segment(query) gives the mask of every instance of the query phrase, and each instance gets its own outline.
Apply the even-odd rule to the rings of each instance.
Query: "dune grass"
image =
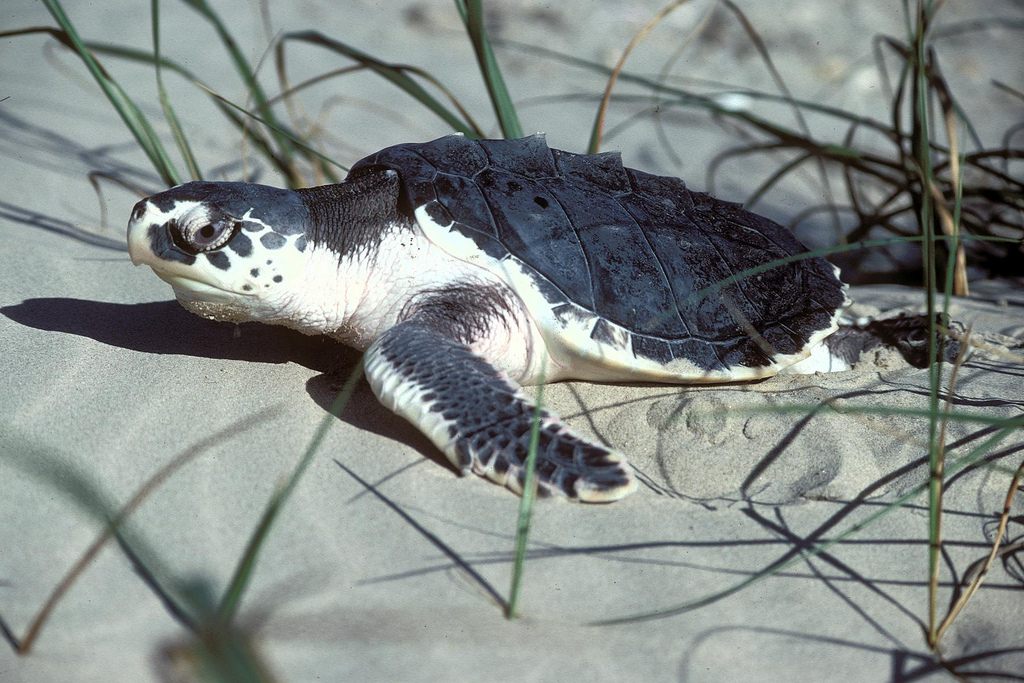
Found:
[[[937,67],[931,27],[941,3],[903,0],[907,22],[905,38],[879,37],[875,51],[890,94],[889,123],[792,97],[755,28],[733,1],[720,2],[744,29],[778,92],[729,88],[755,102],[785,102],[796,115],[796,129],[745,108],[727,106],[717,94],[699,93],[668,84],[669,65],[657,79],[626,71],[627,56],[664,17],[688,0],[671,1],[631,42],[614,68],[538,46],[528,46],[534,57],[607,75],[607,86],[600,96],[587,148],[594,153],[600,148],[611,103],[643,105],[638,115],[650,117],[659,135],[670,145],[657,111],[678,108],[695,110],[738,127],[755,141],[722,153],[709,167],[709,190],[720,164],[745,155],[786,152],[795,155],[762,182],[750,198],[749,207],[804,164],[815,163],[827,201],[794,217],[794,226],[818,212],[828,212],[837,230],[837,245],[811,254],[824,255],[908,242],[921,244],[924,300],[929,322],[931,388],[927,409],[909,412],[928,417],[929,480],[867,518],[805,549],[795,549],[762,571],[718,592],[643,614],[608,618],[603,624],[669,616],[708,605],[825,550],[926,492],[929,498],[929,529],[927,642],[937,653],[942,635],[980,585],[998,552],[1024,463],[1011,478],[998,534],[986,562],[942,620],[938,610],[943,482],[954,473],[978,465],[1000,442],[1024,430],[1024,422],[960,413],[950,408],[962,355],[949,373],[942,360],[950,298],[968,293],[966,270],[970,258],[988,256],[1024,237],[1024,226],[992,209],[1021,209],[1021,182],[1009,172],[1008,162],[1024,157],[1022,150],[1010,147],[1010,133],[1001,148],[985,149]],[[43,0],[57,25],[5,31],[0,37],[48,33],[80,58],[165,185],[181,183],[180,163],[193,180],[204,177],[164,85],[165,74],[183,78],[206,90],[220,111],[289,187],[301,187],[312,178],[335,182],[344,166],[330,159],[313,130],[295,113],[294,100],[304,90],[359,71],[370,71],[405,92],[416,106],[468,137],[483,137],[482,129],[448,86],[421,66],[388,63],[355,46],[311,30],[281,35],[272,46],[281,94],[269,95],[214,6],[204,0],[182,0],[214,29],[251,100],[251,105],[228,101],[161,51],[159,1],[151,1],[153,52],[82,40],[59,0]],[[198,445],[160,471],[120,510],[93,502],[89,508],[108,522],[107,530],[56,591],[20,640],[2,626],[20,654],[29,652],[54,604],[106,540],[116,539],[170,611],[197,635],[214,631],[222,635],[210,641],[232,645],[202,654],[213,662],[213,680],[268,680],[270,676],[233,623],[269,532],[362,372],[356,368],[283,487],[271,497],[220,600],[199,597],[210,591],[184,591],[182,582],[149,565],[154,554],[121,534],[122,524],[154,488],[204,449]],[[485,28],[482,0],[454,0],[480,68],[481,79],[504,137],[520,137],[524,131]],[[152,65],[160,104],[179,161],[174,161],[149,118],[101,64],[100,57]],[[291,87],[287,74],[286,46],[299,42],[334,52],[346,65]],[[536,423],[528,461],[527,485],[518,520],[508,617],[517,615],[533,501]],[[945,462],[945,425],[954,420],[990,425],[996,432],[964,457]],[[848,126],[842,140],[824,141],[813,137],[804,114],[829,117]],[[888,406],[824,406],[794,406],[793,411],[839,410],[893,415],[908,413]],[[869,131],[892,143],[891,157],[857,144],[859,131]],[[710,297],[726,286],[786,260],[739,274],[697,294]],[[891,85],[885,55],[899,59],[899,78]],[[836,174],[844,181],[845,203],[835,198],[831,189]],[[868,203],[864,185],[880,190],[884,199]],[[640,96],[616,94],[617,83],[640,89]],[[225,439],[246,427],[238,424],[210,439]],[[290,124],[278,115],[279,104],[291,110]],[[853,227],[843,227],[843,215],[854,218]],[[937,100],[942,119],[931,118]],[[960,143],[965,133],[975,149]]]
[[[56,604],[107,542],[115,537],[144,580],[176,618],[197,637],[194,645],[164,654],[186,662],[192,672],[204,680],[269,681],[273,678],[244,633],[233,625],[262,548],[282,507],[299,483],[331,424],[336,420],[362,375],[361,362],[352,372],[288,480],[268,502],[220,600],[214,602],[211,586],[184,583],[164,569],[151,568],[155,553],[138,551],[139,541],[126,539],[120,528],[136,508],[176,471],[215,443],[267,416],[265,411],[187,451],[153,476],[122,509],[116,512],[84,478],[76,479],[74,495],[86,499],[86,509],[108,522],[105,530],[55,589],[20,638],[0,619],[0,630],[18,654],[28,655]],[[269,99],[222,19],[206,0],[183,0],[214,27],[255,104],[251,111],[222,97],[181,66],[162,57],[160,45],[160,12],[158,0],[151,0],[153,55],[114,45],[84,43],[58,0],[43,0],[59,28],[35,27],[0,33],[0,38],[46,32],[77,53],[167,187],[181,183],[182,177],[149,120],[122,87],[99,62],[96,53],[153,64],[162,112],[192,180],[203,179],[191,146],[163,84],[163,71],[168,68],[206,90],[243,135],[253,137],[256,150],[294,187],[305,184],[294,158],[301,152],[319,175],[337,181],[328,164],[348,170],[315,149],[314,142],[288,130],[276,117]],[[275,46],[280,82],[286,84],[284,47],[289,41],[317,44],[354,61],[360,69],[368,69],[400,88],[456,130],[471,137],[483,137],[478,126],[446,87],[422,68],[385,63],[358,49],[312,30],[283,35]],[[502,129],[508,137],[522,137],[522,130],[483,26],[481,0],[455,3],[463,18]],[[514,617],[525,557],[527,534],[536,485],[534,473],[541,401],[539,397],[527,468],[527,484],[518,528],[517,557],[507,616]],[[455,112],[426,91],[415,78],[426,81],[447,96]],[[307,81],[279,97],[284,101],[312,83]],[[31,447],[16,443],[10,451],[30,454]],[[259,130],[250,125],[252,120],[262,125]],[[58,475],[45,477],[57,484]]]
[[[659,106],[674,96],[679,105],[705,108],[722,117],[732,117],[776,139],[766,144],[752,144],[726,153],[715,160],[709,173],[728,156],[794,148],[804,152],[772,174],[752,195],[748,207],[787,174],[810,160],[818,161],[827,197],[827,210],[838,216],[829,188],[824,161],[842,166],[852,209],[860,223],[842,237],[859,241],[810,252],[817,256],[870,246],[862,238],[879,225],[900,236],[881,241],[891,244],[904,239],[922,243],[923,288],[928,321],[930,390],[928,416],[929,480],[864,520],[807,550],[789,553],[771,566],[727,588],[693,600],[649,612],[595,622],[604,625],[671,616],[706,606],[824,551],[927,491],[929,500],[928,610],[926,640],[938,654],[942,635],[973,595],[997,553],[1019,477],[1011,479],[998,533],[987,562],[940,622],[938,610],[943,482],[948,475],[974,465],[1004,439],[1024,428],[1024,420],[981,420],[1001,427],[997,434],[963,458],[947,465],[944,455],[944,433],[949,419],[972,419],[950,412],[957,374],[968,347],[964,344],[945,389],[942,351],[949,334],[937,327],[936,320],[947,321],[951,296],[968,294],[964,242],[1019,244],[1024,234],[1024,224],[1009,224],[1009,235],[998,235],[976,222],[966,240],[961,234],[965,164],[1006,182],[993,196],[996,203],[1019,209],[1021,182],[978,161],[987,158],[1017,159],[1021,152],[1008,147],[969,155],[959,150],[957,128],[967,128],[978,146],[982,146],[963,110],[957,104],[937,67],[928,32],[941,3],[919,1],[913,8],[904,0],[904,16],[908,17],[906,43],[882,36],[881,40],[903,59],[899,85],[893,95],[891,128],[881,129],[898,144],[903,166],[852,147],[855,131],[861,126],[879,128],[879,124],[838,110],[793,100],[754,29],[734,2],[723,3],[736,15],[758,49],[781,92],[781,98],[796,109],[800,133],[741,111],[731,111],[706,98],[623,72],[624,58],[641,37],[680,2],[673,3],[638,35],[609,76],[609,86],[602,99],[590,149],[595,152],[613,82],[621,77],[654,90]],[[849,132],[842,145],[824,145],[814,140],[801,113],[803,108],[850,121]],[[854,173],[864,173],[895,188],[887,200],[868,213],[859,201]],[[789,260],[783,259],[736,275],[694,294],[692,298],[708,296],[728,285]],[[932,98],[939,99],[947,144],[936,142],[930,115]],[[891,221],[897,216],[912,210],[918,227],[917,235],[908,235]],[[880,212],[903,194],[909,195],[909,204],[879,220]],[[891,415],[903,412],[889,407],[859,406],[853,412]],[[553,58],[603,72],[604,67],[553,52]],[[912,131],[900,131],[903,102],[908,101]],[[935,246],[946,246],[945,264]],[[794,406],[796,412],[812,411],[817,408]],[[946,396],[945,410],[940,410],[940,396]],[[941,163],[933,161],[936,153],[946,157]],[[766,93],[747,93],[760,98],[772,97]],[[943,294],[938,302],[935,297],[941,283]],[[940,267],[945,277],[937,278]]]

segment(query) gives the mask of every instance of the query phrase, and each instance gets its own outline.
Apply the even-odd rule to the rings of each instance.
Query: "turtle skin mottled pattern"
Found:
[[[430,142],[401,144],[373,154],[353,165],[351,176],[379,167],[398,171],[402,184],[402,209],[410,215],[421,206],[435,223],[472,240],[476,247],[497,262],[512,258],[526,271],[560,320],[592,316],[591,340],[611,345],[631,344],[632,354],[664,365],[681,358],[705,372],[723,374],[733,369],[770,366],[776,358],[801,353],[814,336],[832,328],[836,312],[845,302],[844,288],[831,264],[819,257],[795,259],[743,277],[723,286],[717,283],[768,263],[807,252],[784,227],[733,204],[688,189],[680,179],[653,175],[623,167],[619,154],[580,155],[549,148],[541,134],[516,140],[475,140],[453,135]]]
[[[521,494],[525,488],[526,464],[535,420],[537,424],[536,471],[540,496],[556,495],[587,502],[610,502],[633,492],[637,484],[623,455],[579,436],[550,411],[538,408],[532,399],[485,360],[422,317],[410,319],[386,331],[366,352],[365,373],[374,393],[385,406],[417,425],[464,475],[471,471]]]

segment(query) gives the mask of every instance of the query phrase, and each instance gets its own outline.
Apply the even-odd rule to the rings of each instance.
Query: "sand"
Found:
[[[658,610],[708,597],[857,524],[927,481],[927,421],[917,416],[864,413],[856,408],[924,409],[928,404],[928,373],[882,359],[853,372],[714,387],[617,386],[576,383],[548,386],[544,397],[571,425],[628,453],[643,483],[636,495],[611,506],[540,503],[535,510],[519,621],[504,620],[519,499],[477,478],[460,479],[422,435],[378,405],[364,381],[336,420],[265,547],[238,619],[258,654],[280,680],[433,680],[856,681],[948,679],[921,636],[927,612],[927,500],[921,495],[824,552],[723,598],[674,616],[610,626],[589,623]],[[103,529],[70,490],[75,477],[85,478],[114,505],[124,504],[148,478],[178,455],[213,438],[213,444],[146,499],[127,526],[176,577],[223,589],[268,499],[299,459],[358,355],[281,329],[212,323],[187,314],[150,270],[131,267],[122,230],[135,196],[105,183],[106,227],[86,174],[98,170],[155,189],[159,186],[138,150],[76,62],[59,52],[65,72],[45,64],[41,38],[0,42],[0,151],[0,483],[0,618],[19,638],[56,584]],[[174,681],[169,663],[191,639],[113,545],[101,552],[55,610],[29,657],[18,657],[0,642],[1,681]],[[886,4],[793,3],[783,11],[747,7],[797,94],[870,111],[871,76],[862,66],[873,31],[900,32],[903,19]],[[471,55],[448,5],[348,3],[343,11],[313,2],[272,10],[276,28],[317,28],[391,60],[429,65],[490,125]],[[987,353],[1024,341],[1024,286],[1018,281],[975,282],[973,298],[954,300],[950,313],[985,343],[960,370],[956,410],[986,418],[1020,418],[1024,375],[1019,356]],[[1024,579],[1018,559],[994,564],[985,584],[945,637],[943,655],[963,673],[995,672],[1012,681],[1024,670]],[[946,495],[940,613],[971,564],[985,555],[1024,440],[1019,428],[987,453],[991,467],[955,474]],[[578,18],[540,3],[495,2],[496,32],[608,63],[661,4],[602,2]],[[390,143],[445,134],[445,126],[367,75],[316,92],[353,97],[329,119],[346,163]],[[633,167],[681,175],[700,188],[710,155],[736,142],[700,117],[678,114],[673,134],[686,159],[676,168],[649,125],[635,125],[610,141]],[[988,78],[1020,79],[978,67],[979,60],[1021,49],[1006,33],[992,32],[985,48],[967,37],[950,46],[947,61],[963,96],[992,99],[976,123],[991,144],[1019,111],[988,87]],[[233,99],[245,99],[217,42],[186,7],[166,4],[164,48]],[[171,82],[208,175],[236,178],[242,173],[238,137],[193,88]],[[602,79],[506,47],[500,54],[516,97],[601,90]],[[714,43],[685,63],[706,78],[763,86],[765,77],[729,20]],[[522,116],[555,146],[581,149],[594,107],[590,101],[525,105]],[[147,13],[68,4],[85,37],[149,47]],[[922,307],[921,290],[891,286],[855,286],[850,294],[866,312]],[[685,8],[636,60],[636,70],[655,73],[698,12]],[[231,20],[254,62],[265,44],[256,7],[218,2]],[[808,181],[772,193],[761,210],[782,221],[819,197]],[[951,422],[946,436],[950,458],[963,458],[996,432],[981,422]],[[726,175],[715,192],[736,200],[755,187],[775,161],[756,159]],[[51,23],[41,5],[19,1],[6,12],[4,29]],[[153,104],[151,71],[117,64],[117,74],[139,99]],[[324,52],[296,50],[294,79],[342,64]],[[245,167],[270,183],[275,177],[250,157]],[[1007,534],[1020,539],[1021,496]],[[992,4],[992,15],[1013,12],[1008,2]],[[248,418],[251,424],[225,437],[222,431]]]

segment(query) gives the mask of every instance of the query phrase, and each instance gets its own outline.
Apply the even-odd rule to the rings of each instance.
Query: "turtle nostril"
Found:
[[[134,206],[131,216],[131,221],[136,221],[140,220],[145,213],[148,205],[148,200],[143,199]]]

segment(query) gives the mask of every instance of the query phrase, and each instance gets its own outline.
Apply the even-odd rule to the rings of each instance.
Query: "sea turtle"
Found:
[[[475,140],[455,134],[429,142],[394,145],[357,162],[343,183],[293,191],[248,183],[191,181],[138,202],[131,214],[127,237],[132,263],[148,265],[171,286],[183,307],[206,318],[237,322],[254,320],[336,338],[364,352],[365,374],[378,400],[421,430],[462,473],[473,472],[521,493],[536,404],[520,385],[570,379],[619,382],[707,383],[763,378],[785,370],[812,371],[822,363],[844,365],[821,341],[837,330],[839,313],[849,303],[836,267],[820,257],[806,257],[805,248],[784,227],[738,206],[688,189],[681,180],[624,168],[618,153],[582,155],[549,148],[542,134],[513,140]],[[575,433],[552,412],[541,411],[536,467],[539,492],[582,501],[615,501],[635,489],[635,480],[623,454]]]

